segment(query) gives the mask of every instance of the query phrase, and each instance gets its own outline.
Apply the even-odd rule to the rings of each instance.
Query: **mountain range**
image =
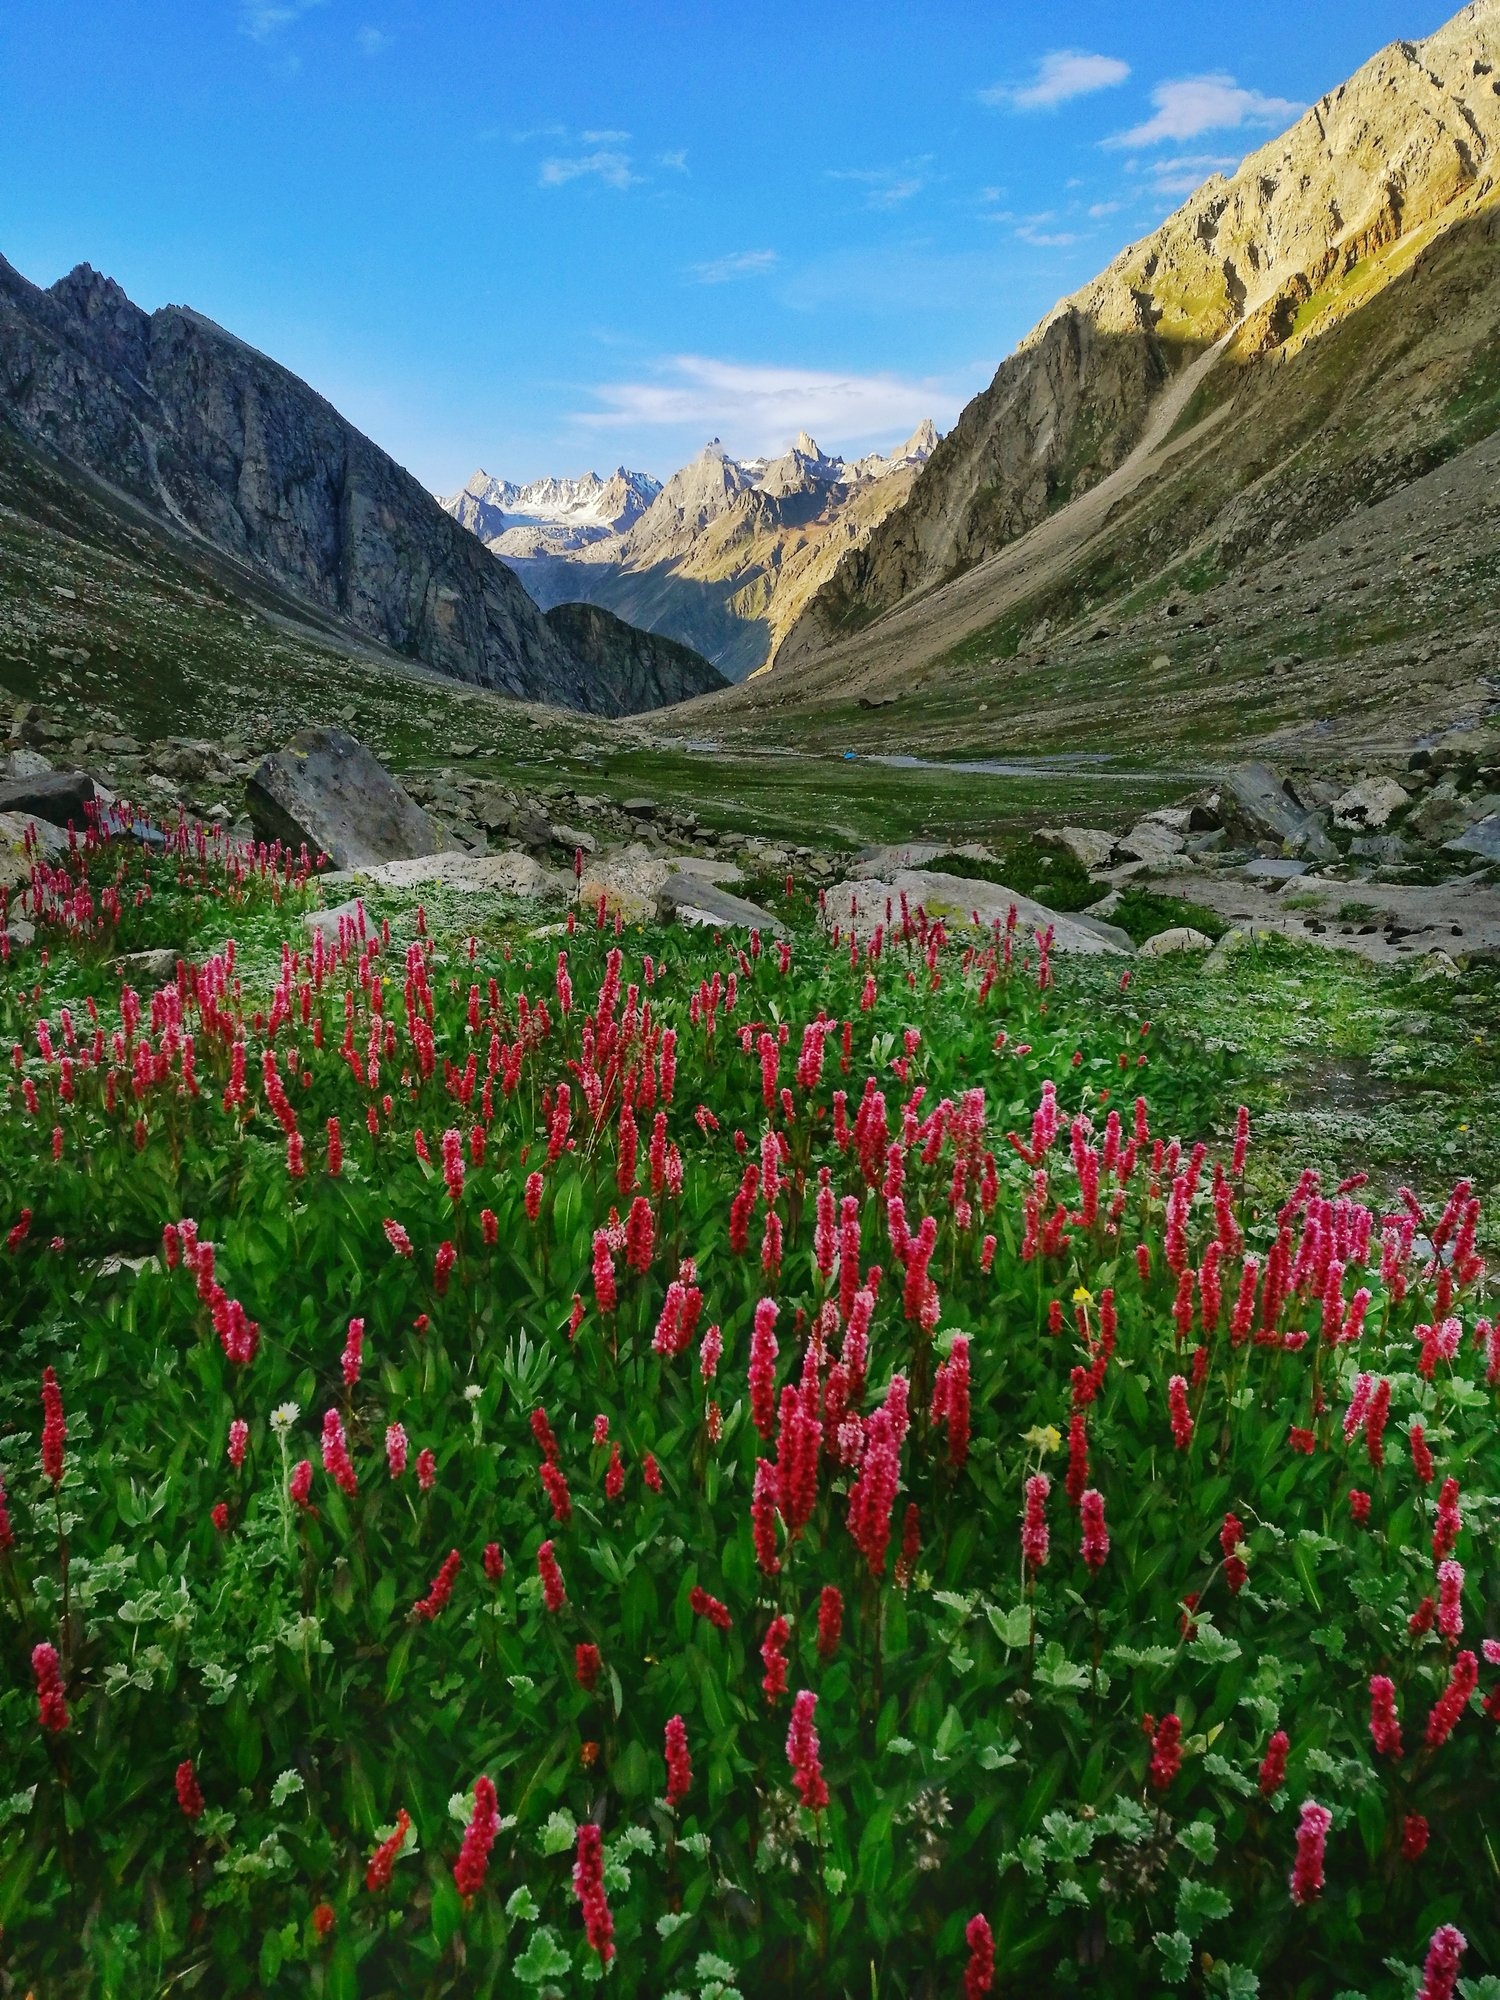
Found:
[[[1045,317],[961,415],[903,499],[835,568],[782,637],[769,675],[717,700],[722,725],[795,707],[843,729],[854,701],[889,709],[891,731],[927,730],[972,742],[977,714],[1013,742],[1100,740],[1126,719],[1143,743],[1339,733],[1398,739],[1481,726],[1498,705],[1491,608],[1500,561],[1490,440],[1500,423],[1500,0],[1478,0],[1425,40],[1391,44],[1230,175],[1213,174],[1173,215]]]
[[[594,654],[586,658],[557,633],[511,571],[454,521],[412,477],[292,373],[189,308],[170,305],[148,315],[116,283],[84,263],[44,291],[0,258],[0,445],[8,459],[31,457],[61,491],[74,488],[80,516],[102,498],[226,577],[273,590],[282,616],[473,685],[610,715],[713,688],[721,679],[704,660],[689,671],[682,648],[661,655],[662,677],[655,678],[656,648],[595,622],[588,631]]]
[[[520,486],[480,471],[441,505],[516,571],[538,603],[547,606],[574,599],[607,606],[634,623],[692,645],[733,681],[761,669],[804,606],[849,550],[858,548],[902,501],[939,440],[928,420],[889,455],[871,454],[851,463],[825,453],[804,430],[777,457],[736,461],[716,438],[664,483],[620,466],[607,480],[590,471],[577,480],[550,478]]]

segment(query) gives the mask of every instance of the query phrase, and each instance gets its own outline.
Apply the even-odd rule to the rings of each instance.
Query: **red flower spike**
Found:
[[[1422,1983],[1416,2000],[1451,2000],[1456,1989],[1459,1967],[1467,1945],[1466,1937],[1451,1924],[1444,1924],[1433,1933],[1425,1963]]]
[[[680,1714],[670,1717],[665,1727],[665,1757],[667,1772],[666,1804],[674,1810],[690,1790],[692,1774],[685,1722]]]
[[[993,1989],[995,1966],[995,1949],[991,1927],[983,1914],[977,1914],[969,1920],[965,1930],[965,1941],[970,1952],[964,1979],[964,2000],[980,2000]]]
[[[193,1822],[201,1817],[205,1809],[205,1803],[195,1773],[191,1759],[186,1759],[177,1766],[174,1780],[177,1799],[183,1815]]]
[[[838,1649],[842,1632],[844,1606],[842,1594],[835,1585],[824,1585],[820,1593],[817,1642],[819,1657],[825,1662],[833,1658]]]
[[[41,1642],[34,1647],[31,1657],[37,1692],[39,1726],[48,1734],[61,1734],[69,1728],[70,1720],[61,1676],[60,1661],[57,1649],[47,1642]]]
[[[804,1689],[795,1696],[786,1748],[794,1785],[805,1808],[817,1814],[828,1806],[829,1796],[820,1761],[820,1746],[814,1723],[817,1695]]]
[[[1332,1813],[1319,1803],[1309,1800],[1302,1804],[1297,1832],[1295,1860],[1290,1882],[1291,1898],[1296,1905],[1303,1906],[1317,1899],[1323,1891],[1326,1838],[1332,1822]]]
[[[1267,1798],[1275,1797],[1285,1783],[1287,1762],[1290,1746],[1289,1737],[1284,1730],[1276,1730],[1269,1740],[1266,1753],[1259,1770],[1259,1787],[1262,1795]]]
[[[367,1867],[365,1880],[367,1891],[374,1893],[382,1891],[389,1887],[394,1863],[401,1853],[412,1824],[410,1817],[404,1807],[398,1810],[394,1831],[375,1848]]]
[[[580,1902],[587,1942],[606,1966],[614,1955],[613,1922],[605,1892],[601,1829],[597,1824],[586,1822],[579,1826],[573,1881],[575,1894]]]
[[[562,1574],[554,1553],[554,1545],[550,1539],[540,1545],[537,1554],[538,1572],[542,1582],[544,1602],[547,1610],[555,1614],[561,1610],[566,1602],[566,1594]]]
[[[486,1775],[476,1781],[474,1806],[453,1873],[461,1897],[469,1898],[477,1894],[483,1886],[487,1872],[489,1855],[500,1825],[495,1787]]]

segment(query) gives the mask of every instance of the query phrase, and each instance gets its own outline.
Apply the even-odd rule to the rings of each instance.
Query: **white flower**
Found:
[[[481,1384],[471,1383],[465,1387],[463,1394],[466,1401],[472,1404],[477,1402],[481,1397],[483,1392]]]
[[[270,1421],[271,1428],[278,1438],[285,1437],[296,1422],[300,1413],[299,1406],[294,1402],[287,1402],[276,1407],[271,1414]]]

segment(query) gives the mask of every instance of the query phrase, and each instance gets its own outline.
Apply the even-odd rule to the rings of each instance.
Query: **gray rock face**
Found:
[[[1256,831],[1282,843],[1298,845],[1312,860],[1331,860],[1338,851],[1317,820],[1305,811],[1292,797],[1277,774],[1264,763],[1252,762],[1235,767],[1228,775],[1225,784],[1240,814]]]
[[[1364,778],[1337,797],[1332,805],[1335,824],[1348,829],[1377,831],[1383,828],[1397,810],[1409,803],[1409,795],[1401,785],[1389,777],[1378,776]]]
[[[903,894],[913,912],[920,906],[956,931],[968,930],[976,918],[982,931],[1007,921],[1010,908],[1015,907],[1022,942],[1029,943],[1033,934],[1052,931],[1052,947],[1058,954],[1130,954],[1134,948],[1125,931],[1095,918],[1057,912],[1003,885],[919,868],[897,868],[884,878],[859,875],[831,886],[827,893],[828,921],[864,939],[889,920],[899,923],[899,907]]]
[[[93,780],[83,773],[46,771],[0,784],[0,812],[38,816],[58,825],[65,825],[71,820],[79,831],[84,829],[86,808],[97,798]]]
[[[722,674],[701,655],[678,641],[631,626],[603,607],[585,603],[559,604],[545,614],[547,624],[576,657],[620,688],[624,712],[632,712],[697,696],[729,685]]]
[[[1194,928],[1183,926],[1168,929],[1149,938],[1140,946],[1140,955],[1155,958],[1183,952],[1210,951],[1214,940]]]
[[[738,929],[755,929],[771,935],[781,935],[783,927],[771,913],[698,875],[672,875],[664,884],[658,896],[658,914],[665,920],[694,925]]]
[[[664,698],[637,674],[634,695],[626,696],[626,673],[610,662],[582,663],[554,633],[513,573],[452,518],[420,484],[294,375],[203,317],[177,305],[147,315],[113,282],[83,264],[44,292],[0,259],[0,412],[28,442],[122,488],[169,528],[210,545],[356,634],[451,677],[515,695],[611,714]]]
[[[1500,814],[1492,814],[1465,828],[1462,833],[1446,842],[1445,847],[1449,851],[1476,855],[1487,861],[1500,862]]]
[[[1037,839],[1064,847],[1086,870],[1105,869],[1113,858],[1117,842],[1113,834],[1097,829],[1067,826],[1040,830]]]
[[[283,749],[265,758],[246,783],[247,806],[257,835],[296,847],[305,842],[311,854],[324,853],[339,870],[435,854],[442,844],[436,826],[367,749],[346,733],[333,728],[300,731]]]

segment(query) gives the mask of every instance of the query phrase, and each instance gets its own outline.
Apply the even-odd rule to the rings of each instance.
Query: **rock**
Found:
[[[13,812],[0,812],[0,849],[19,855],[23,855],[28,832],[34,835],[36,846],[45,857],[53,858],[69,851],[69,837],[65,829],[44,818]],[[29,874],[29,864],[20,879],[25,880]]]
[[[1322,827],[1289,793],[1280,778],[1264,763],[1250,762],[1231,769],[1225,782],[1239,812],[1257,833],[1273,837],[1278,843],[1299,842],[1313,860],[1330,860],[1338,852]]]
[[[1090,905],[1087,914],[1096,921],[1106,920],[1114,915],[1123,900],[1122,892],[1117,888],[1113,888],[1097,902]]]
[[[1420,960],[1417,972],[1418,978],[1425,980],[1440,978],[1456,980],[1460,977],[1459,967],[1446,951],[1435,947],[1424,954]]]
[[[1095,908],[1085,912],[1070,913],[1068,921],[1097,936],[1102,942],[1127,954],[1134,954],[1136,946],[1129,932],[1105,920]]]
[[[1217,971],[1229,963],[1250,942],[1246,930],[1232,926],[1212,947],[1204,963],[1204,971]]]
[[[536,811],[523,808],[510,815],[508,826],[510,835],[528,850],[548,851],[553,846],[553,829],[550,821]]]
[[[1466,827],[1460,834],[1444,843],[1445,851],[1478,855],[1487,861],[1500,862],[1500,814],[1492,814]]]
[[[362,744],[342,730],[317,728],[301,731],[282,749],[265,758],[246,782],[246,802],[258,836],[278,840],[295,849],[305,843],[314,854],[325,853],[339,870],[434,854],[441,844],[437,828],[406,791]]]
[[[359,928],[362,919],[363,903],[355,898],[327,908],[306,913],[303,922],[309,934],[321,934],[327,944],[337,943],[342,922],[346,919]]]
[[[758,930],[770,935],[784,935],[784,926],[769,911],[698,876],[674,873],[663,886],[657,900],[657,913],[663,920],[704,927]]]
[[[655,817],[657,812],[657,804],[655,800],[646,798],[633,798],[622,801],[621,810],[630,817],[640,819],[650,819]]]
[[[1309,862],[1300,859],[1259,857],[1247,863],[1242,872],[1250,879],[1268,882],[1283,883],[1306,875],[1309,871]]]
[[[1140,955],[1154,958],[1182,952],[1211,951],[1214,941],[1203,933],[1191,927],[1183,926],[1171,928],[1148,938],[1139,948]]]
[[[1143,815],[1143,823],[1159,825],[1175,832],[1184,834],[1191,829],[1192,809],[1164,807],[1156,809]]]
[[[1454,796],[1436,789],[1408,814],[1404,825],[1422,840],[1440,845],[1463,833],[1467,816],[1463,807]]]
[[[1350,843],[1351,856],[1361,859],[1372,860],[1387,865],[1399,863],[1407,858],[1408,847],[1399,835],[1389,834],[1357,835]]]
[[[54,768],[49,759],[39,752],[23,747],[10,752],[4,759],[0,759],[0,771],[6,779],[17,780],[39,776],[50,771]]]
[[[996,921],[1003,926],[1014,906],[1023,937],[1052,928],[1054,949],[1059,953],[1127,955],[1128,948],[1115,943],[1107,934],[1115,928],[1099,921],[1057,912],[998,883],[978,881],[929,870],[899,868],[885,878],[857,876],[836,882],[827,892],[827,920],[865,939],[886,922],[887,904],[898,914],[903,893],[911,910],[924,906],[930,917],[941,917],[952,930],[969,928],[976,916],[981,929],[987,932]]]
[[[57,825],[65,826],[71,821],[81,833],[86,822],[86,809],[96,800],[94,781],[85,773],[76,771],[62,772],[48,770],[0,783],[0,814],[16,814],[43,818]]]
[[[176,949],[156,948],[124,955],[111,961],[111,970],[129,984],[159,986],[175,979],[180,955]]]
[[[549,868],[530,854],[509,850],[481,855],[447,852],[392,861],[357,870],[348,870],[322,877],[324,887],[368,883],[406,889],[431,884],[466,894],[490,893],[530,899],[546,896],[571,896],[574,886],[571,873]]]
[[[1218,806],[1217,796],[1212,800],[1195,804],[1188,811],[1188,830],[1192,833],[1214,833],[1222,830],[1223,822]]]
[[[1388,776],[1366,777],[1339,795],[1332,803],[1334,825],[1351,830],[1379,830],[1386,826],[1393,814],[1409,803],[1411,797],[1402,786]]]
[[[1102,830],[1069,826],[1053,829],[1043,829],[1035,836],[1039,842],[1060,846],[1073,856],[1085,869],[1094,870],[1108,867],[1115,854],[1116,836]]]
[[[586,830],[575,828],[560,822],[553,822],[550,828],[552,842],[559,847],[576,851],[581,849],[586,856],[594,854],[599,846],[596,838]]]
[[[35,939],[35,926],[28,920],[12,916],[0,936],[11,949],[24,949],[33,944]]]
[[[1161,866],[1184,855],[1186,844],[1182,834],[1152,819],[1143,819],[1118,842],[1118,852],[1124,858],[1145,865]]]

